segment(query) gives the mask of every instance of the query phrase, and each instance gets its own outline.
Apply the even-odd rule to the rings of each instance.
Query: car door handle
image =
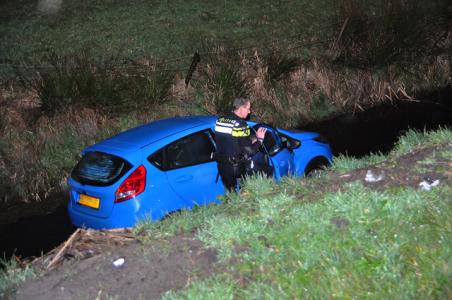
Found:
[[[184,175],[182,176],[181,176],[175,179],[175,182],[179,183],[191,180],[193,179],[193,176],[191,175]]]

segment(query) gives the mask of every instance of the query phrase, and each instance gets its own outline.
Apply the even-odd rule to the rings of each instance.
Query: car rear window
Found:
[[[120,157],[105,153],[99,152],[87,152],[74,168],[71,174],[71,177],[82,184],[87,184],[97,186],[107,186],[113,184],[133,166],[130,163]]]

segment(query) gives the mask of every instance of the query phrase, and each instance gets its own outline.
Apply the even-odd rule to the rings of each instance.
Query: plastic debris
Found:
[[[383,174],[378,174],[378,175],[374,173],[370,170],[368,170],[366,174],[365,181],[368,182],[377,182],[383,180],[384,177]]]
[[[422,190],[426,190],[427,191],[431,190],[432,187],[439,185],[440,180],[438,179],[434,180],[430,178],[426,178],[421,182],[419,183],[419,187],[420,186]]]
[[[113,266],[117,268],[119,268],[123,266],[125,262],[125,259],[124,258],[120,258],[118,259],[113,262]]]

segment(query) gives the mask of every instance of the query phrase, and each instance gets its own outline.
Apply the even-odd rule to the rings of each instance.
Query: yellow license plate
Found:
[[[84,205],[89,207],[98,209],[100,205],[100,199],[98,198],[92,197],[87,195],[81,194],[79,200],[78,204]]]

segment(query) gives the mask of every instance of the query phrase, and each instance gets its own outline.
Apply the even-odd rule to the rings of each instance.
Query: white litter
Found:
[[[120,258],[118,259],[113,262],[113,266],[117,268],[122,267],[124,265],[125,261],[125,259],[124,258]]]
[[[435,180],[430,182],[432,183],[430,183],[426,180],[423,181],[419,183],[419,187],[420,186],[422,190],[426,190],[427,191],[431,190],[431,188],[438,185],[440,181],[439,182],[439,179]]]
[[[374,174],[371,170],[368,170],[366,174],[365,181],[368,182],[377,182],[383,180],[384,177],[383,174],[377,174],[379,175]]]

